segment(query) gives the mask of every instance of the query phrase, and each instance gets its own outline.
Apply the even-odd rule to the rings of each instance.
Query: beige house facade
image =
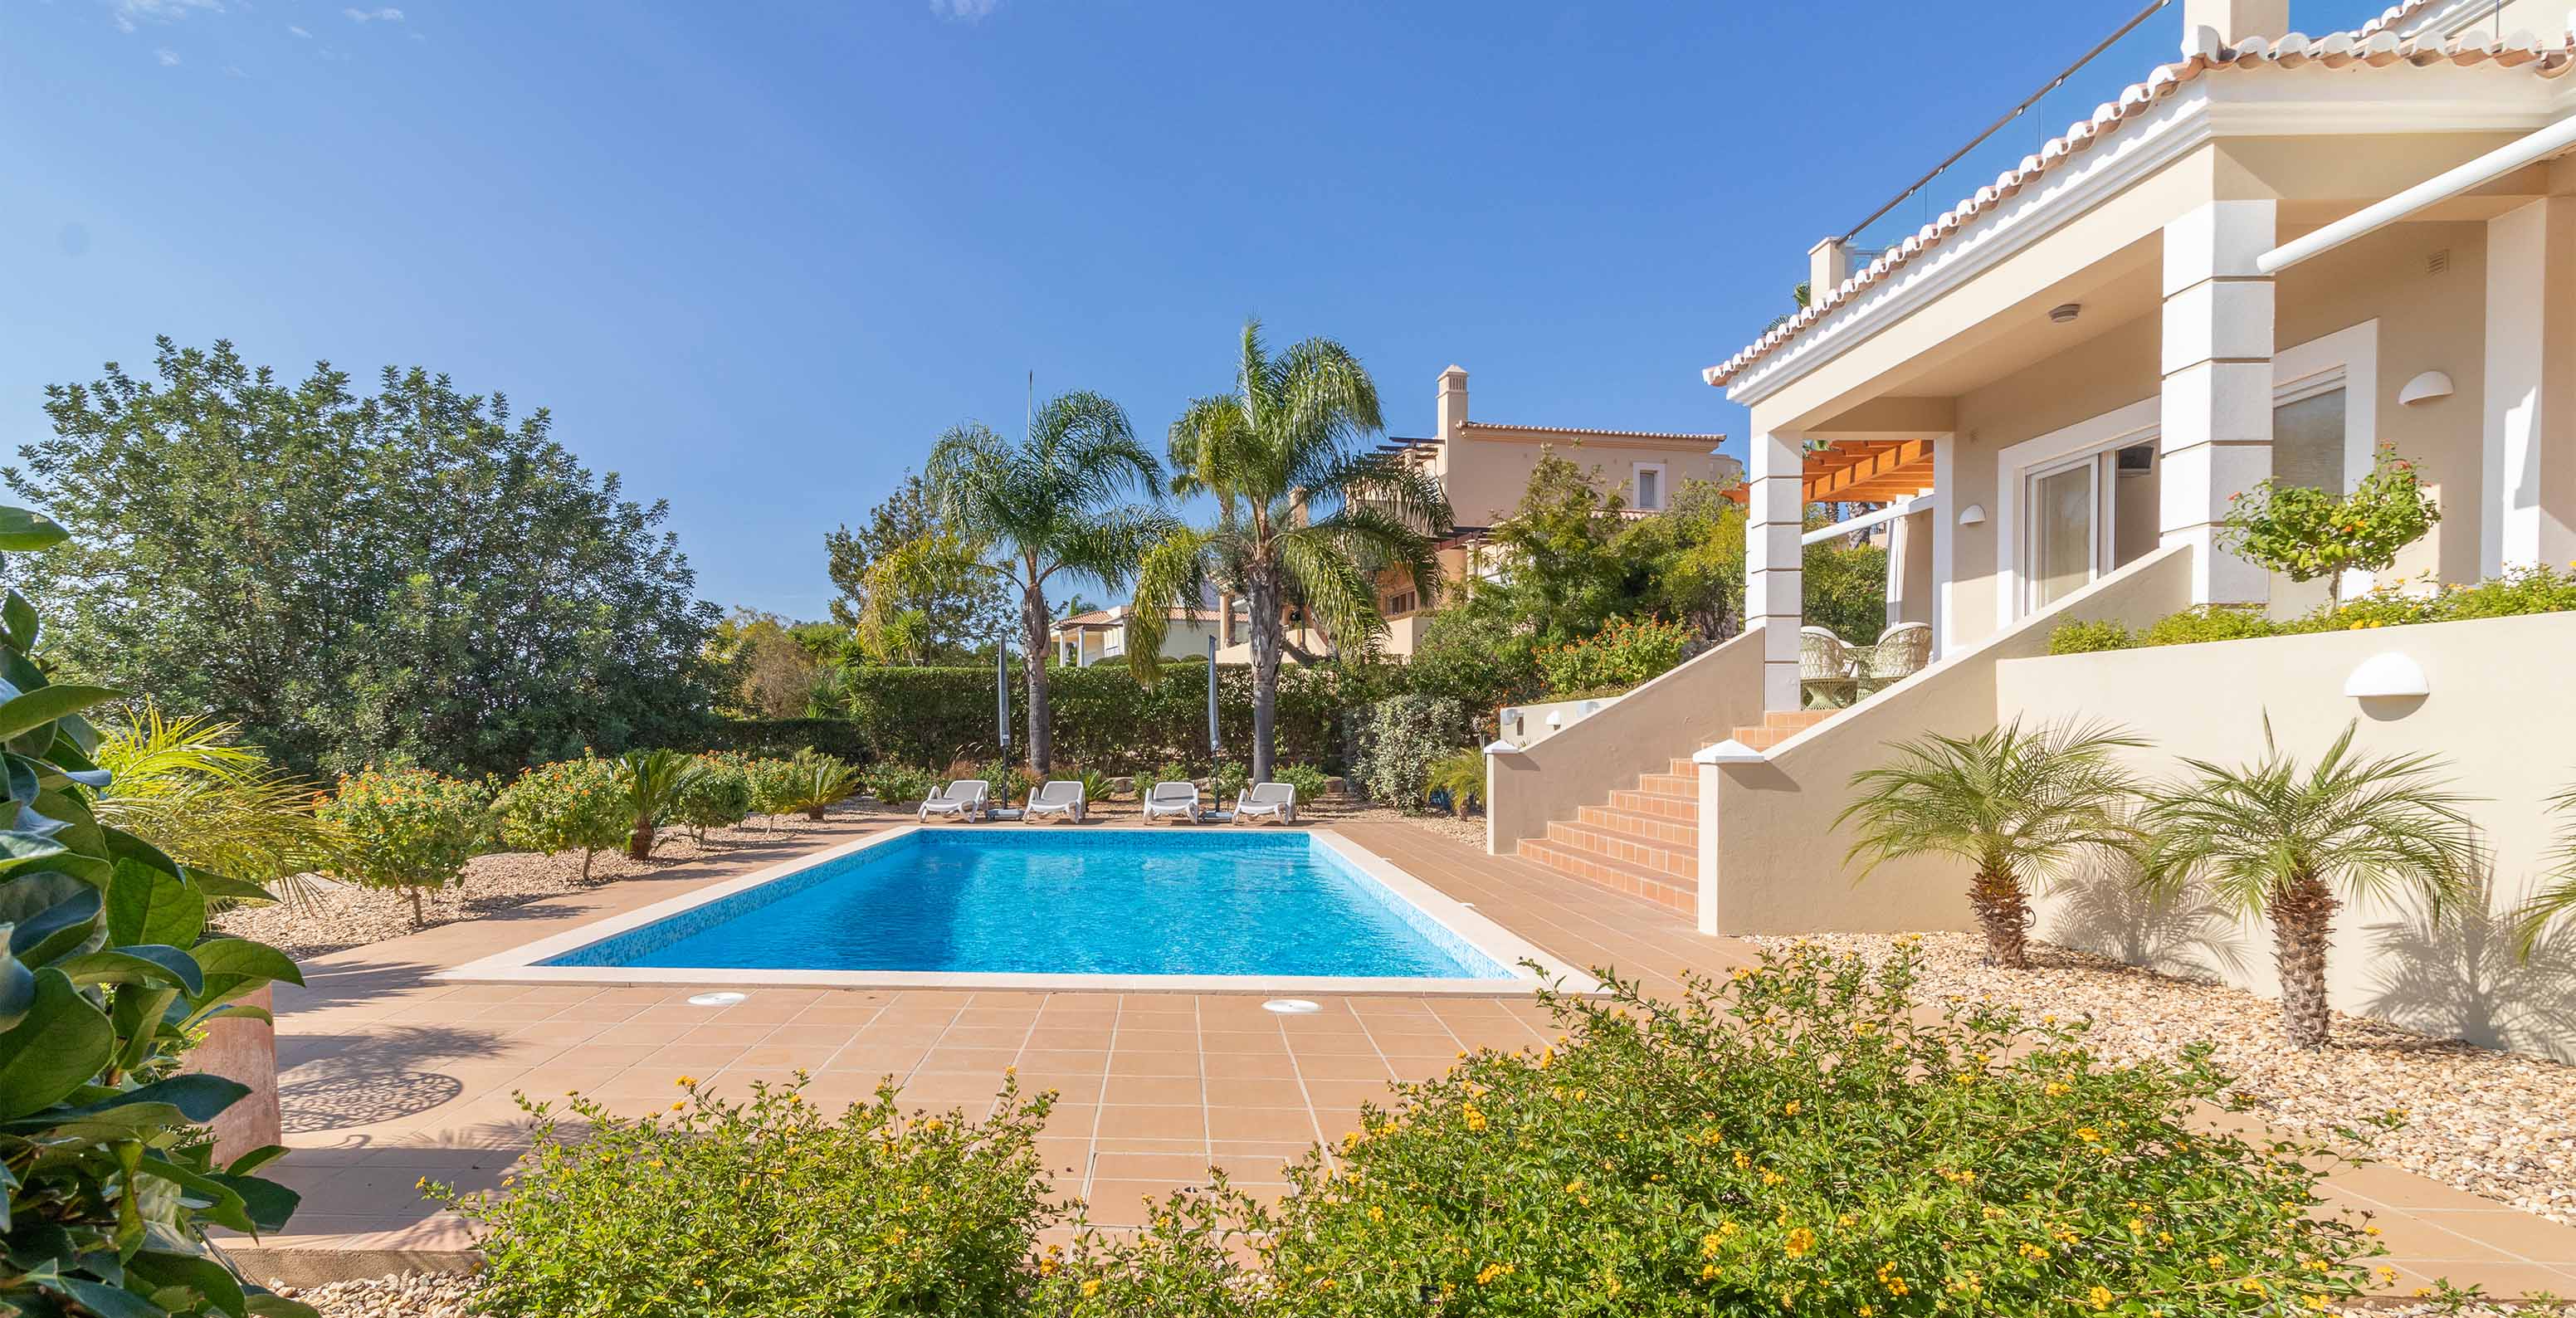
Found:
[[[2302,36],[2285,0],[2186,0],[2165,10],[2176,52],[2095,112],[1885,251],[1857,252],[1836,238],[1810,251],[1812,305],[1703,373],[1750,413],[1747,632],[1529,750],[1493,753],[1492,846],[1694,912],[1705,931],[1743,933],[1966,927],[1959,877],[1934,861],[1895,865],[1854,888],[1837,823],[1852,772],[1882,762],[1892,741],[2075,715],[2123,720],[2157,741],[2138,767],[2165,774],[2179,754],[2236,762],[2258,756],[2267,715],[2291,752],[2311,756],[2351,722],[2367,748],[2436,751],[2474,795],[2492,858],[2490,914],[2511,908],[2541,879],[2552,841],[2545,797],[2576,782],[2576,716],[2563,690],[2576,632],[2563,616],[2050,658],[2047,633],[2067,619],[2143,622],[2195,604],[2242,604],[2297,615],[2325,601],[2326,582],[2291,583],[2228,552],[2219,530],[2232,500],[2266,479],[2348,490],[2385,444],[2418,466],[2443,515],[2379,582],[2355,573],[2343,586],[2431,589],[2576,557],[2576,21],[2564,0],[2408,0],[2357,31]],[[1891,539],[1891,613],[1932,624],[1931,668],[1844,711],[1802,711],[1799,659],[1803,517],[1835,489],[1866,491]],[[2212,959],[2148,945],[2171,913],[2133,911],[2130,928],[2087,925],[2104,907],[2058,902],[2045,916],[2049,936],[2270,991],[2268,937],[2248,921],[2227,936],[2253,953]],[[2347,908],[2337,929],[2336,1006],[2408,1018],[2383,996],[2388,930],[2422,930],[2422,913],[2398,903]],[[2488,1042],[2576,1056],[2576,1003],[2523,1001],[2473,1019],[2408,1022]],[[2459,942],[2420,955],[2461,957],[2474,980],[2478,950]]]

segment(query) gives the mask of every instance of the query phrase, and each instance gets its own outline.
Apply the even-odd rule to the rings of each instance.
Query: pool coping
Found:
[[[429,975],[436,981],[629,987],[669,986],[1225,993],[1283,993],[1517,996],[1551,986],[1563,993],[1589,995],[1607,991],[1596,979],[1564,964],[1528,940],[1328,827],[1299,830],[1506,970],[1510,979],[1263,975],[1160,975],[999,972],[562,966],[541,962],[833,860],[929,830],[927,825],[904,824],[772,865]],[[1121,825],[1084,831],[1165,836],[1174,830]]]

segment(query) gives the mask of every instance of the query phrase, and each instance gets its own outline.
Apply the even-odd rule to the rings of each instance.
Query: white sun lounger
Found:
[[[1182,781],[1154,783],[1143,800],[1143,819],[1150,821],[1159,817],[1178,818],[1194,823],[1201,819],[1197,788],[1193,783]]]
[[[1086,800],[1083,784],[1078,780],[1048,780],[1030,797],[1022,814],[1023,822],[1034,822],[1043,816],[1062,816],[1079,823],[1085,818]]]
[[[990,782],[982,780],[958,780],[948,783],[922,803],[918,813],[920,821],[925,822],[934,816],[980,821],[989,813]]]
[[[1240,794],[1234,813],[1234,822],[1241,823],[1266,818],[1294,824],[1296,817],[1296,789],[1292,783],[1269,782],[1252,786]]]

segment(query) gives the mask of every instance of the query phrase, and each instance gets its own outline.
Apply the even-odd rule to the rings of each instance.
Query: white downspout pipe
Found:
[[[2570,116],[2260,255],[2255,266],[2267,276],[2399,221],[2420,210],[2487,183],[2537,161],[2576,146],[2576,114]]]

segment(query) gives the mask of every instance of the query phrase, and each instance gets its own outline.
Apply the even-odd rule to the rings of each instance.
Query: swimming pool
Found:
[[[1339,988],[1512,991],[1533,986],[1537,976],[1516,962],[1537,951],[1483,917],[1339,836],[1319,831],[1113,828],[1037,829],[986,826],[897,829],[448,972],[454,978],[640,983],[984,984],[1038,987]]]

